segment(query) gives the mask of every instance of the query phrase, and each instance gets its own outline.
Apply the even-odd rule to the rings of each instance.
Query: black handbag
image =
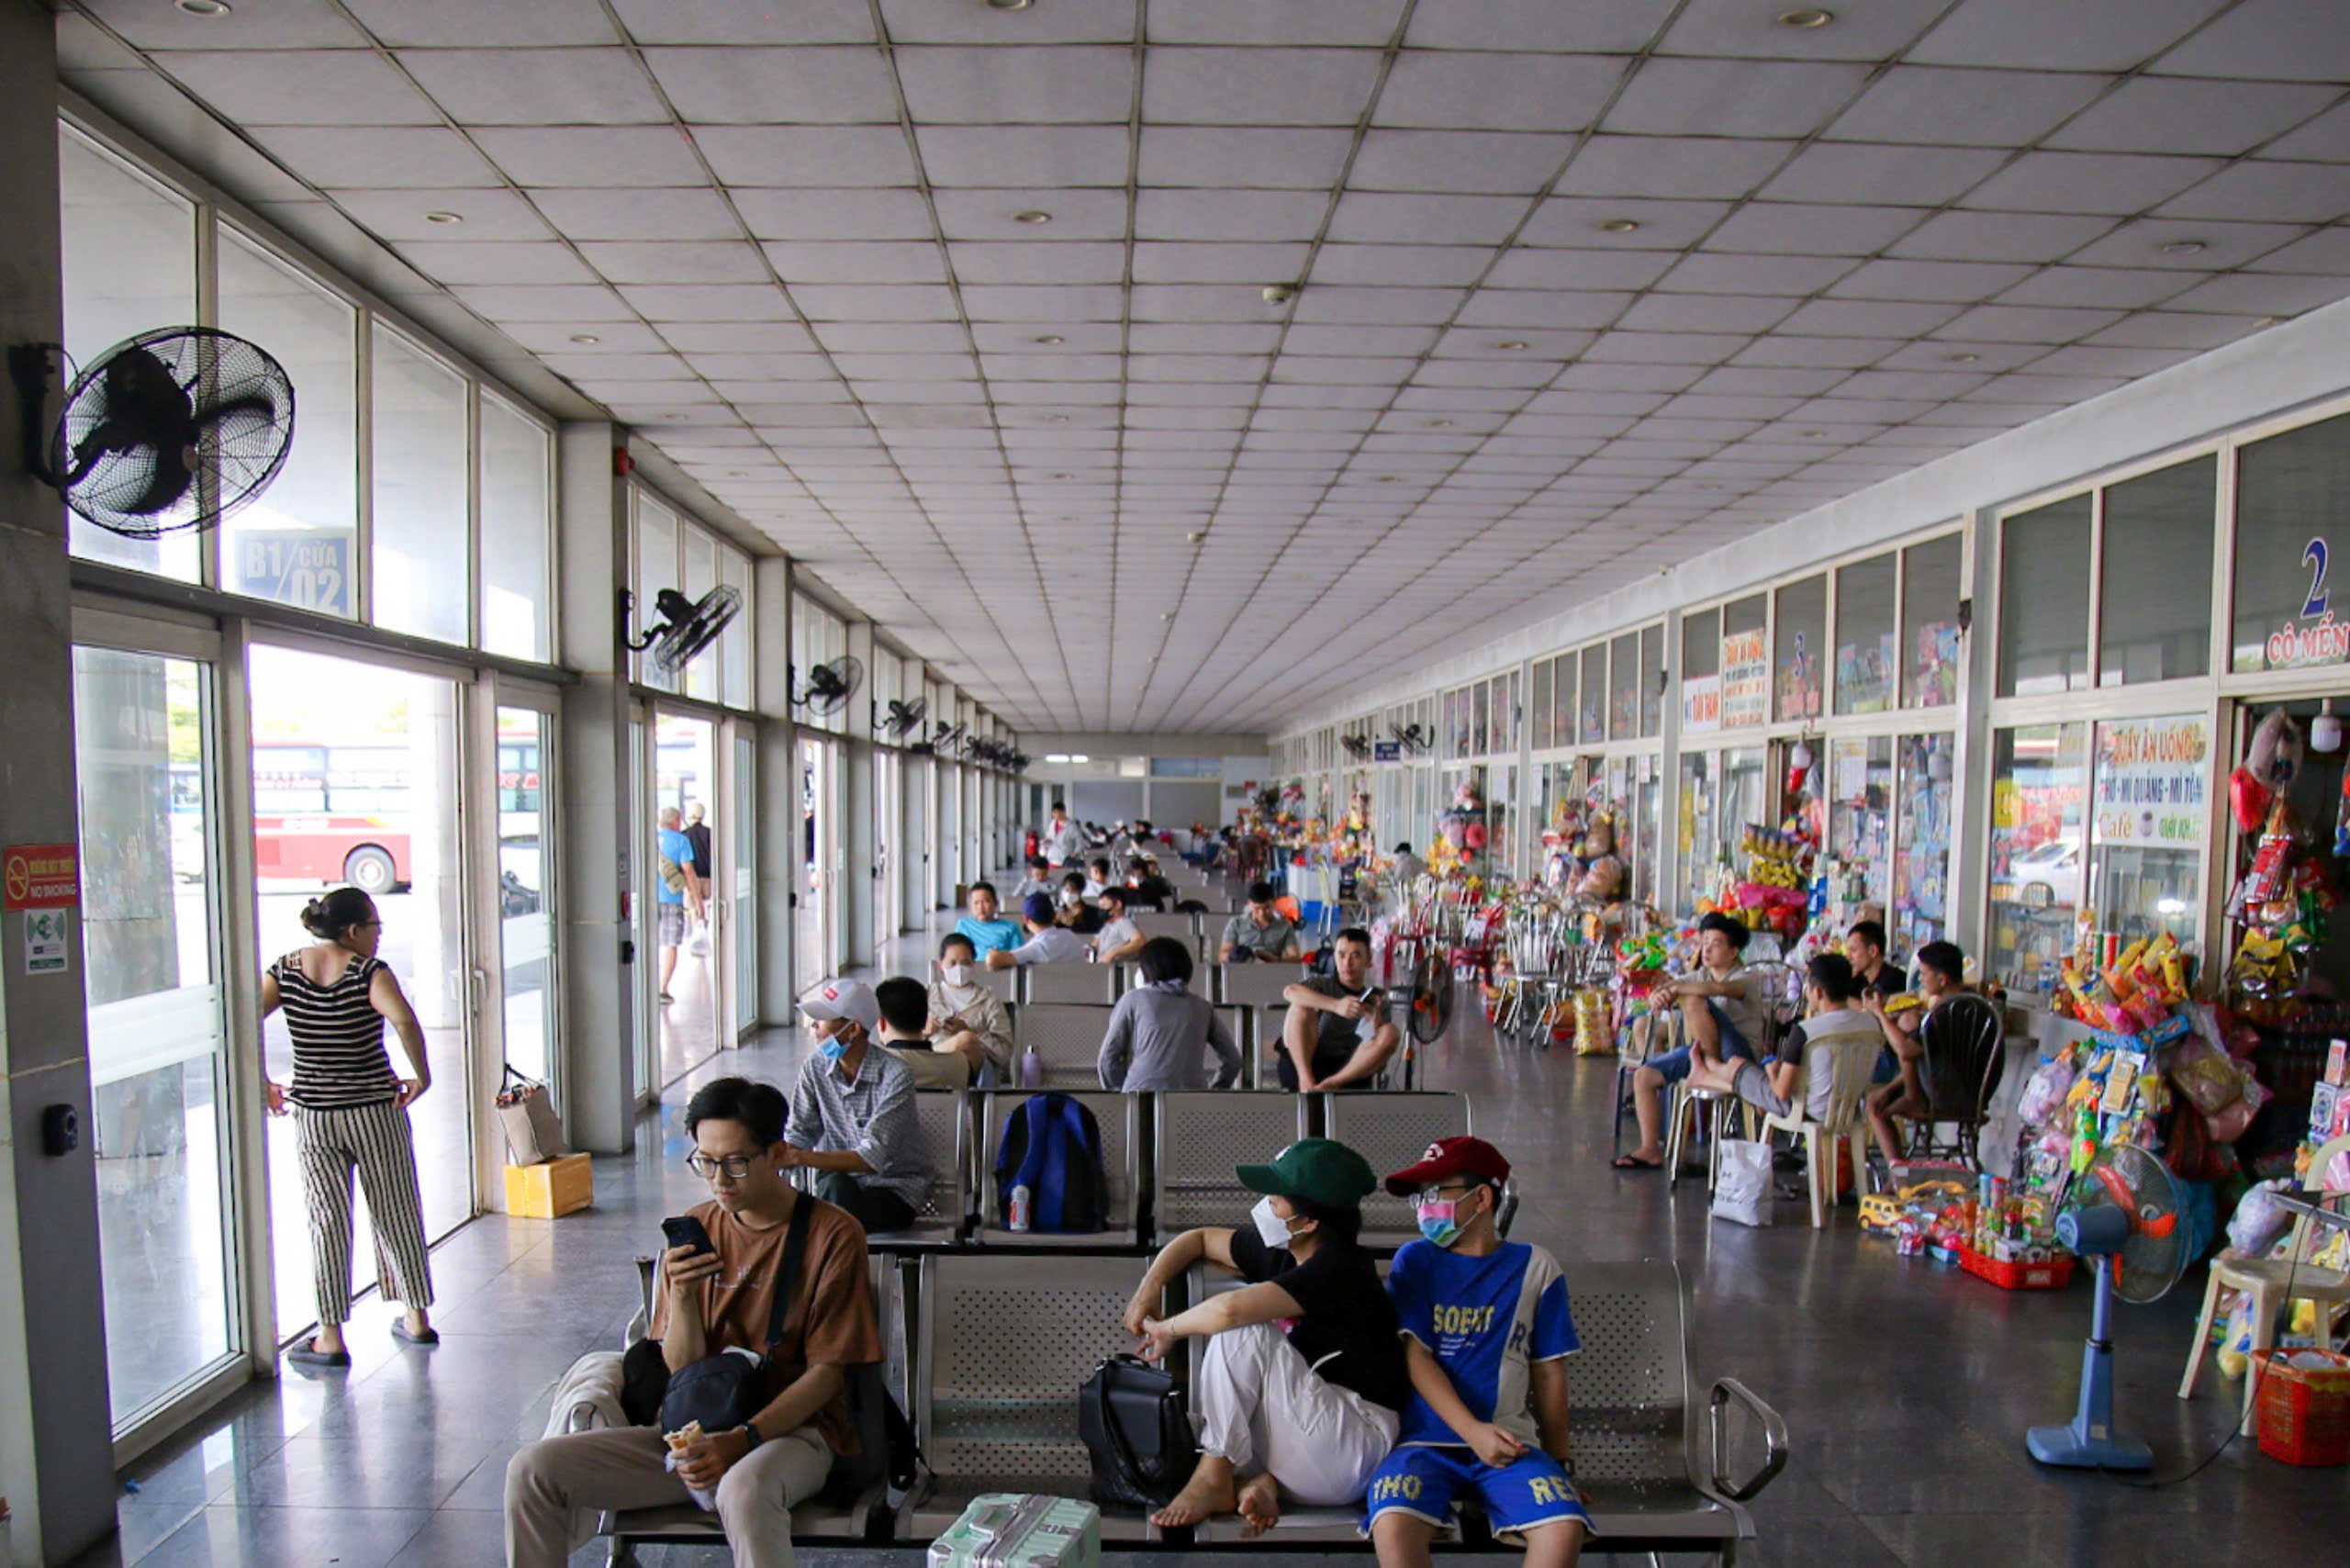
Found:
[[[1103,1360],[1080,1391],[1079,1433],[1089,1452],[1091,1471],[1091,1495],[1097,1504],[1125,1508],[1154,1508],[1165,1506],[1190,1479],[1198,1458],[1197,1438],[1189,1417],[1187,1397],[1169,1371],[1121,1353]]]
[[[765,1389],[767,1358],[779,1341],[801,1262],[813,1203],[804,1197],[795,1203],[778,1277],[764,1352],[755,1355],[734,1349],[706,1356],[672,1372],[658,1401],[658,1425],[664,1432],[675,1432],[698,1420],[704,1434],[713,1434],[744,1427],[769,1400]]]

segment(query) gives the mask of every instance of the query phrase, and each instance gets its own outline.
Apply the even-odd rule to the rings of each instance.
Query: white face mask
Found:
[[[1267,1195],[1259,1198],[1251,1210],[1251,1219],[1260,1238],[1269,1249],[1285,1249],[1291,1245],[1292,1238],[1288,1221],[1274,1209],[1272,1196]]]
[[[969,983],[971,969],[970,965],[958,963],[943,965],[940,971],[942,980],[946,986],[958,989],[964,988]]]

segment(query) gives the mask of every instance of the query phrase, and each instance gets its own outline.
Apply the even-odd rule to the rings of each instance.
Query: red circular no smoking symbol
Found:
[[[6,858],[5,872],[7,895],[11,900],[22,900],[29,895],[31,887],[29,866],[24,856],[13,855]]]

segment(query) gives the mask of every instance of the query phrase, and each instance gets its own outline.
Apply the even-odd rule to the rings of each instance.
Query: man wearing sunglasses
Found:
[[[649,1328],[671,1373],[725,1350],[764,1353],[758,1390],[765,1403],[742,1428],[705,1434],[677,1450],[676,1470],[665,1468],[669,1448],[659,1426],[610,1428],[543,1439],[521,1449],[509,1464],[504,1506],[508,1568],[563,1568],[586,1535],[574,1533],[581,1514],[684,1504],[691,1488],[712,1495],[735,1562],[748,1568],[783,1568],[793,1562],[789,1509],[822,1488],[836,1454],[854,1442],[845,1369],[882,1359],[863,1232],[844,1210],[797,1192],[784,1177],[786,1099],[775,1087],[732,1076],[703,1086],[688,1103],[685,1122],[694,1145],[686,1164],[711,1187],[711,1199],[690,1209],[715,1250],[683,1244],[665,1250]],[[810,1210],[799,1268],[789,1282],[779,1279],[794,1212],[801,1204]],[[767,1349],[778,1288],[789,1293],[776,1344]]]
[[[1569,1397],[1564,1359],[1579,1348],[1563,1275],[1554,1257],[1539,1247],[1503,1239],[1495,1221],[1510,1166],[1497,1149],[1479,1138],[1441,1138],[1416,1164],[1384,1179],[1391,1194],[1416,1198],[1421,1237],[1397,1251],[1387,1279],[1404,1336],[1413,1395],[1402,1413],[1398,1444],[1371,1480],[1365,1524],[1383,1568],[1427,1568],[1435,1533],[1464,1494],[1480,1502],[1500,1543],[1524,1547],[1528,1568],[1569,1568],[1578,1558],[1590,1521],[1572,1480]]]

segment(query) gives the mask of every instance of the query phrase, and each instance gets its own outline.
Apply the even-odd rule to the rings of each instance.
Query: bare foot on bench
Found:
[[[1233,1512],[1237,1502],[1231,1462],[1214,1455],[1201,1455],[1192,1478],[1169,1504],[1153,1514],[1153,1522],[1163,1528],[1189,1528],[1214,1515]]]
[[[1239,1488],[1237,1497],[1237,1509],[1246,1523],[1246,1535],[1252,1540],[1272,1527],[1279,1521],[1278,1484],[1268,1472],[1253,1477]]]

